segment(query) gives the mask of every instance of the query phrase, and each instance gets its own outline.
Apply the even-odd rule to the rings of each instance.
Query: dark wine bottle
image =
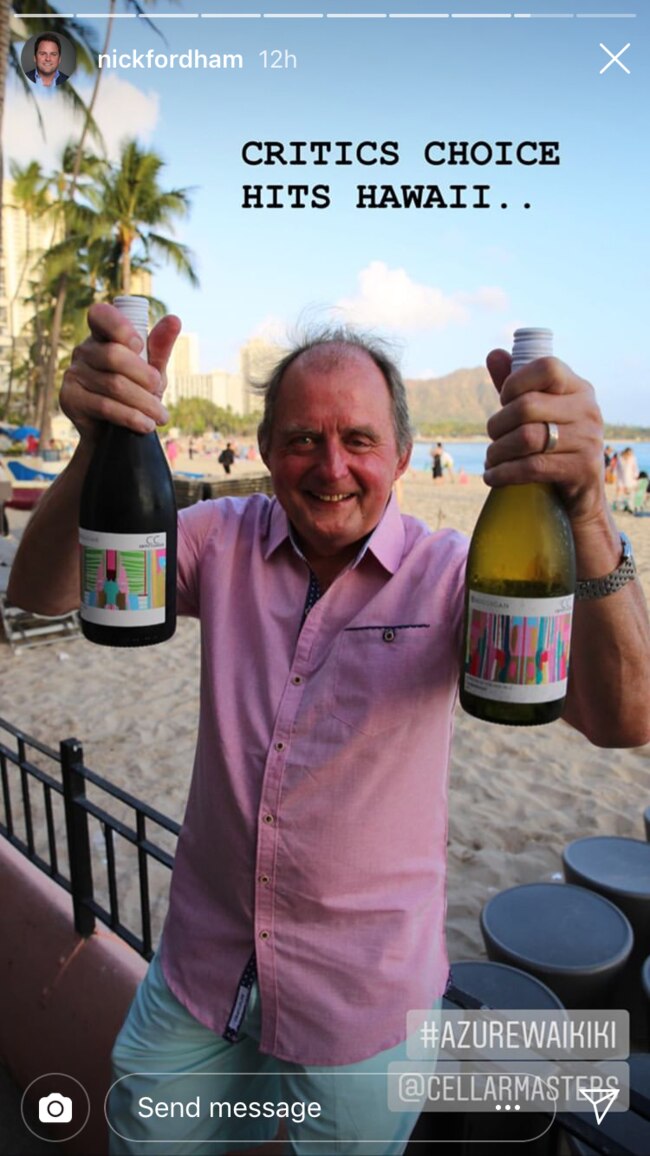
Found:
[[[566,695],[572,615],[576,577],[574,544],[569,520],[559,495],[551,484],[534,483],[493,488],[483,507],[472,536],[467,563],[464,645],[460,695],[461,706],[470,714],[485,721],[514,725],[548,724],[561,715]],[[516,330],[512,370],[537,357],[552,355],[552,333],[548,330]]]
[[[81,620],[84,637],[96,643],[115,647],[152,645],[170,639],[176,628],[176,503],[172,476],[156,431],[143,434],[106,422],[91,458],[82,493],[80,507]],[[148,331],[148,303],[145,298],[120,297],[112,303],[126,314],[144,341],[144,358]]]

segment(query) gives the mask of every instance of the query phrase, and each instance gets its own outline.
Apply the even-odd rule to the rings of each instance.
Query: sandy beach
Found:
[[[563,723],[523,730],[480,723],[458,710],[452,760],[449,838],[448,941],[451,961],[484,956],[478,920],[481,907],[494,893],[515,884],[554,879],[561,871],[561,850],[568,841],[584,835],[612,834],[643,838],[643,809],[650,801],[650,745],[636,750],[600,750]],[[12,653],[4,637],[0,640],[1,716],[51,747],[71,735],[83,742],[86,766],[176,819],[181,820],[192,766],[197,720],[199,665],[199,627],[195,621],[181,620],[175,637],[165,646],[127,652],[96,647],[79,638]],[[433,483],[428,472],[410,472],[403,481],[402,508],[434,528],[451,527],[470,533],[487,492],[480,478],[471,478],[468,484]],[[632,540],[645,593],[650,597],[650,519],[617,512],[616,521]],[[119,860],[123,911],[128,915],[137,904],[137,886],[132,863],[123,854]],[[159,927],[166,904],[167,872],[154,872],[155,922]],[[98,826],[93,834],[98,882],[102,878],[103,840]],[[16,514],[10,511],[10,525],[19,529]],[[248,468],[237,462],[237,474]]]

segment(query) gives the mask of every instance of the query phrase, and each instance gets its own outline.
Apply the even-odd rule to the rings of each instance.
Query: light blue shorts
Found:
[[[406,1060],[406,1042],[359,1063],[335,1067],[307,1067],[282,1061],[260,1052],[261,1014],[259,991],[255,983],[237,1042],[231,1044],[194,1019],[169,990],[156,956],[139,988],[113,1050],[113,1084],[108,1103],[111,1156],[221,1156],[273,1140],[281,1129],[287,1152],[302,1156],[401,1156],[417,1120],[419,1108],[403,1113],[388,1109],[387,1069],[390,1063]]]

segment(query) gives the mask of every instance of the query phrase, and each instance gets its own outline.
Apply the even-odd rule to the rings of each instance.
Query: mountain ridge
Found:
[[[449,432],[448,426],[469,431],[471,427],[481,427],[474,432],[485,432],[485,425],[488,419],[499,407],[498,395],[485,367],[458,369],[440,377],[423,379],[407,378],[405,383],[412,425],[417,431],[432,429]]]

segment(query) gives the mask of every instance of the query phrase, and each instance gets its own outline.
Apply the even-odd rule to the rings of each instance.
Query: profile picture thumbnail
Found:
[[[23,46],[21,54],[21,65],[26,77],[38,88],[51,90],[67,83],[76,68],[76,53],[75,48],[68,38],[57,32],[47,31],[30,37]]]

